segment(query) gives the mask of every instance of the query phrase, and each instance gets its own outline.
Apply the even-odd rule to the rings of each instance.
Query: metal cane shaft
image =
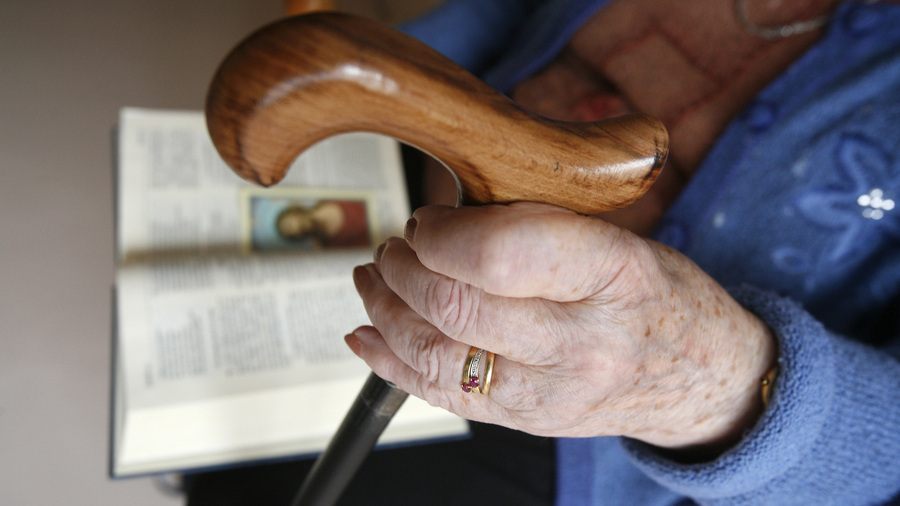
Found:
[[[371,373],[341,425],[329,444],[310,470],[293,503],[294,506],[329,506],[335,504],[363,462],[394,415],[409,395],[394,385]]]

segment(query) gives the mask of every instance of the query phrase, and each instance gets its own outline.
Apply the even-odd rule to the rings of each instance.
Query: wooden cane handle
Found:
[[[214,143],[227,164],[245,179],[267,186],[279,182],[300,152],[326,137],[355,130],[388,135],[422,150],[441,160],[456,174],[466,201],[475,203],[537,201],[559,205],[587,215],[625,206],[642,195],[654,181],[665,160],[669,144],[666,130],[657,119],[637,114],[594,123],[568,123],[549,120],[527,112],[454,63],[418,41],[377,22],[345,14],[314,13],[274,22],[243,41],[222,63],[211,84],[206,106],[208,127]]]
[[[288,16],[294,16],[311,12],[328,11],[334,11],[336,8],[334,0],[284,0],[284,13]]]

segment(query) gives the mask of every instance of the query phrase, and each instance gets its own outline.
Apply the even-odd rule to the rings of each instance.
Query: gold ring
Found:
[[[461,384],[461,388],[465,393],[473,392],[485,395],[489,394],[491,385],[493,367],[495,354],[473,346],[469,351],[464,365]]]

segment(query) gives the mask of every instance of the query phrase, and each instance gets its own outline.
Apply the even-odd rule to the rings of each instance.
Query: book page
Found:
[[[400,234],[409,212],[397,141],[372,134],[347,134],[325,140],[303,153],[292,165],[283,182],[269,189],[243,182],[223,162],[213,148],[202,113],[125,108],[121,113],[119,129],[118,293],[120,352],[125,371],[125,391],[132,406],[196,400],[208,395],[224,395],[361,373],[366,369],[343,344],[342,336],[368,320],[352,285],[352,267],[371,261],[372,249],[390,235]]]
[[[126,265],[118,271],[119,335],[128,337],[119,350],[125,375],[125,388],[132,408],[176,402],[180,403],[286,386],[322,382],[365,375],[368,367],[344,345],[343,336],[369,320],[351,282],[352,267],[371,260],[368,251],[343,250],[319,257],[287,255],[247,256],[217,256],[201,259],[179,259]]]
[[[399,144],[391,138],[365,133],[344,134],[327,139],[306,151],[293,163],[283,181],[272,188],[264,189],[243,181],[228,168],[215,151],[200,112],[161,111],[127,108],[122,111],[119,124],[117,253],[121,262],[162,253],[247,252],[260,247],[252,243],[253,210],[275,213],[278,205],[310,208],[323,214],[322,207],[358,202],[367,208],[370,245],[377,245],[391,235],[399,235],[410,212],[402,174],[397,168],[401,166]],[[268,209],[259,207],[268,200]]]
[[[193,401],[208,396],[225,395],[362,374],[367,368],[343,345],[344,334],[369,321],[352,284],[352,267],[371,261],[372,248],[390,235],[399,233],[409,214],[397,141],[372,134],[348,134],[328,139],[307,150],[293,164],[282,182],[271,188],[261,188],[242,181],[222,161],[211,142],[203,116],[200,112],[160,111],[128,108],[122,110],[119,128],[118,296],[120,352],[125,372],[125,392],[131,406]]]
[[[117,308],[113,473],[117,475],[168,470],[319,451],[334,431],[370,371],[346,346],[342,336],[369,320],[352,283],[352,268],[371,261],[373,248],[389,236],[400,234],[409,214],[398,144],[391,139],[370,134],[348,134],[322,141],[298,158],[281,184],[263,189],[242,181],[222,162],[211,144],[202,113],[124,109],[119,124],[117,237],[118,241]],[[441,437],[466,431],[464,421],[417,399],[410,399],[387,430],[386,441]]]
[[[203,261],[177,260],[129,264],[118,272],[119,333],[129,338],[118,347],[119,400],[115,414],[119,430],[115,432],[114,473],[119,476],[188,469],[289,456],[313,455],[325,448],[371,371],[343,342],[344,334],[369,321],[349,277],[334,276],[369,258],[354,249],[329,254],[327,263],[300,256],[220,256]],[[410,396],[378,441],[389,444],[459,437],[469,432],[465,420]]]

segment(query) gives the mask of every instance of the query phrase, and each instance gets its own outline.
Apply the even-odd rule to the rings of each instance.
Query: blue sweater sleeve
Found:
[[[432,11],[419,18],[397,27],[402,31],[424,42],[470,71],[481,76],[488,84],[505,93],[510,91],[513,85],[543,66],[562,48],[574,32],[595,12],[610,0],[449,0]]]
[[[897,356],[899,337],[878,348],[833,335],[794,302],[748,288],[733,291],[736,299],[766,322],[777,336],[780,352],[780,372],[770,404],[759,422],[738,446],[711,462],[692,465],[683,465],[664,458],[652,446],[626,439],[623,446],[634,463],[651,478],[667,488],[708,504],[879,504],[900,498],[900,466],[896,463],[900,450],[900,363]]]
[[[480,72],[499,54],[505,50],[513,31],[541,0],[449,0],[422,16],[399,26],[398,29],[420,40],[472,72]]]

